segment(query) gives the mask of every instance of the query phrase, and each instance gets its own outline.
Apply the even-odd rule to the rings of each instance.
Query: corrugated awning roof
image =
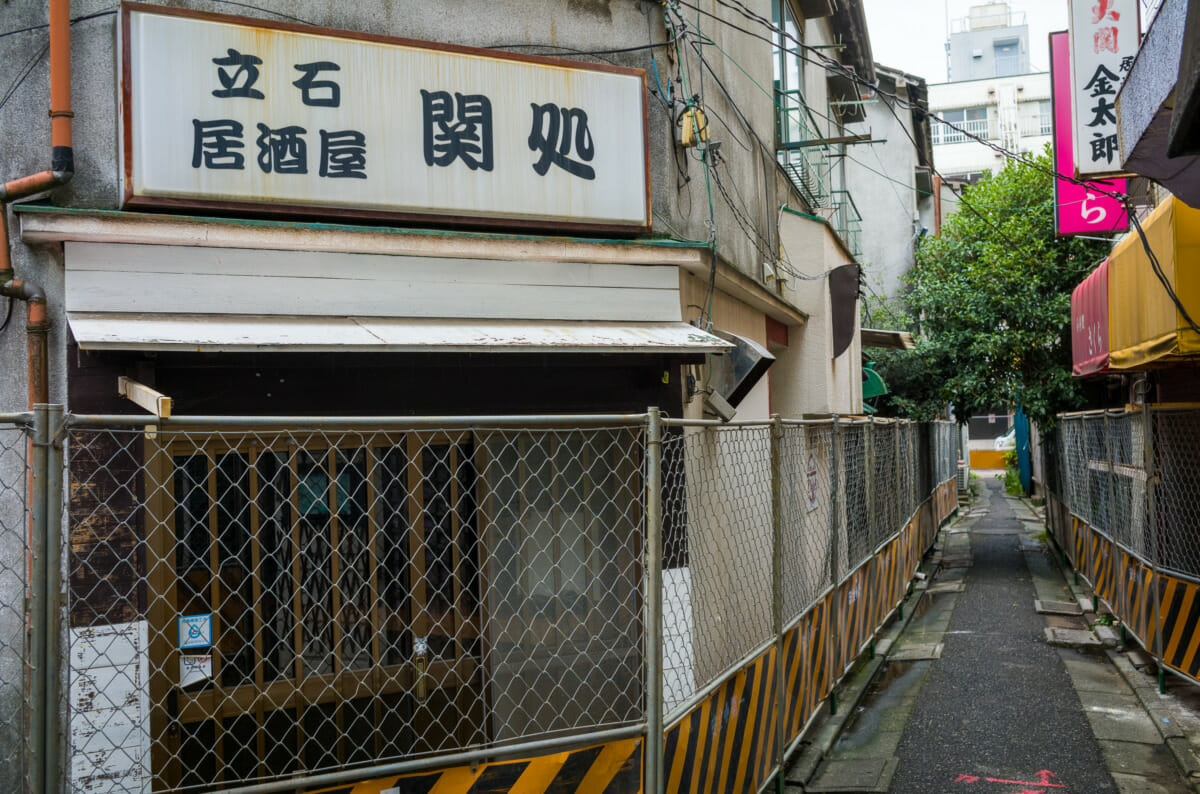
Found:
[[[683,322],[618,322],[495,320],[372,317],[119,313],[115,312],[69,312],[68,317],[72,333],[82,350],[137,350],[209,352],[458,352],[535,353],[560,352],[705,354],[725,352],[731,344]]]

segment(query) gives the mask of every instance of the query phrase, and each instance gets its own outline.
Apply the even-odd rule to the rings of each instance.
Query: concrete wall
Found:
[[[1032,130],[1021,121],[1031,119],[1034,112],[1028,104],[1050,99],[1050,81],[1048,72],[929,85],[929,103],[931,112],[936,115],[948,109],[986,106],[989,110],[988,138],[1011,149],[1029,153],[1039,153],[1052,136],[1039,134],[1025,134]],[[946,176],[1001,170],[1005,164],[1003,156],[978,141],[934,144],[934,161],[939,172]]]
[[[1029,31],[1027,25],[1014,26],[993,27],[952,34],[949,43],[949,78],[956,81],[977,79],[996,76],[995,42],[1018,41],[1018,64],[1017,73],[1029,72]]]
[[[820,253],[822,261],[812,263],[813,270],[805,271],[811,278],[794,278],[784,287],[784,296],[810,315],[809,321],[790,336],[788,349],[779,353],[777,361],[772,367],[772,409],[784,416],[798,416],[805,413],[827,413],[856,414],[862,412],[861,345],[856,326],[855,338],[841,356],[834,358],[827,270],[853,261],[829,226],[785,211],[781,216],[780,233],[785,252],[791,251]]]
[[[893,298],[901,292],[903,275],[913,266],[913,241],[922,224],[920,214],[923,208],[932,205],[932,196],[918,194],[915,182],[916,169],[919,163],[918,152],[912,141],[914,137],[911,111],[880,95],[866,106],[866,121],[850,126],[854,134],[869,134],[879,142],[848,147],[850,157],[846,158],[847,185],[862,216],[861,259],[871,298]],[[897,88],[889,80],[886,89],[908,99],[908,90],[902,86]]]

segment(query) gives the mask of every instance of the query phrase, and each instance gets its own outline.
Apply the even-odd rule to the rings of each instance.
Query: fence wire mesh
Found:
[[[688,428],[669,434],[663,442],[663,518],[664,558],[663,595],[664,700],[667,713],[774,635],[772,615],[772,519],[770,425],[752,427]]]
[[[67,440],[67,542],[72,775],[110,774],[107,790],[182,790],[208,789],[526,739],[630,724],[643,718],[644,435],[641,428],[572,430],[493,430],[162,432],[74,429]]]
[[[1080,518],[1147,561],[1193,578],[1200,578],[1200,509],[1194,496],[1200,491],[1200,414],[1196,409],[1156,409],[1151,410],[1152,433],[1146,434],[1144,414],[1140,412],[1063,416],[1055,437],[1053,455],[1059,462],[1054,488],[1065,505]],[[1146,476],[1147,458],[1154,464],[1153,477]]]
[[[29,500],[30,476],[28,449],[29,440],[24,430],[8,425],[0,427],[0,784],[0,788],[9,791],[27,790],[30,752],[30,678],[33,672],[25,607],[29,584],[29,572],[32,560],[28,543],[31,515]]]
[[[841,502],[844,507],[842,538],[838,545],[837,576],[839,580],[867,558],[872,550],[870,538],[871,526],[871,503],[867,488],[867,449],[868,427],[866,423],[850,424],[841,428]]]
[[[780,442],[781,537],[782,547],[783,618],[786,624],[800,616],[832,583],[830,567],[830,538],[835,517],[831,475],[833,436],[832,423],[789,425],[783,427]]]
[[[772,622],[772,537],[771,426],[700,427],[679,423],[663,443],[664,627],[664,698],[669,715],[757,648],[774,638]],[[939,423],[930,430],[912,423],[857,421],[835,424],[831,421],[782,422],[778,429],[782,601],[781,610],[785,624],[801,616],[828,588],[870,559],[876,549],[897,533],[936,485],[954,476],[956,452],[953,424]],[[931,437],[934,443],[923,448],[922,439]],[[836,566],[830,559],[836,547]]]
[[[1157,479],[1155,486],[1155,517],[1157,525],[1156,542],[1161,566],[1194,578],[1200,577],[1200,503],[1196,500],[1200,491],[1200,411],[1159,409],[1153,412],[1153,454]]]

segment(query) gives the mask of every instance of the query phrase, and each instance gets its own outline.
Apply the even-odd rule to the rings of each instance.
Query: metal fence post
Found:
[[[1146,526],[1150,534],[1149,553],[1153,580],[1155,635],[1154,651],[1158,673],[1160,693],[1165,693],[1165,672],[1162,665],[1162,629],[1160,613],[1161,583],[1158,564],[1160,551],[1159,530],[1156,507],[1154,439],[1154,416],[1149,403],[1143,402],[1143,443],[1145,458],[1146,488]]]
[[[867,509],[867,521],[868,525],[865,529],[868,540],[868,546],[873,547],[869,550],[874,552],[875,530],[880,520],[875,491],[875,455],[874,440],[876,426],[874,417],[868,417],[868,423],[864,429],[864,490]]]
[[[776,710],[776,734],[778,773],[776,777],[777,792],[784,794],[785,734],[786,694],[784,690],[783,662],[783,572],[782,487],[781,454],[783,427],[780,414],[771,414],[770,463],[772,514],[772,613],[776,660],[775,666]]]
[[[48,513],[46,495],[49,472],[47,465],[48,429],[48,405],[40,404],[34,407],[29,462],[30,486],[30,550],[32,557],[31,580],[28,587],[28,612],[31,624],[29,643],[30,663],[30,675],[27,703],[29,711],[29,736],[30,754],[27,779],[30,791],[38,794],[45,791],[46,754],[45,737],[47,732],[46,726],[52,717],[46,713],[44,699],[47,675],[46,657],[49,607],[46,603],[47,561],[46,557]]]
[[[1114,612],[1120,612],[1124,603],[1125,583],[1126,577],[1117,564],[1121,552],[1116,542],[1118,517],[1116,508],[1117,500],[1117,492],[1116,483],[1117,479],[1116,468],[1117,464],[1113,451],[1111,423],[1109,414],[1106,410],[1104,417],[1104,431],[1105,453],[1108,463],[1109,519],[1109,528],[1111,544],[1110,554],[1115,588],[1113,595],[1114,602],[1111,606]]]
[[[644,609],[645,617],[645,694],[646,732],[644,778],[644,794],[660,794],[663,790],[663,683],[662,630],[663,585],[662,580],[662,437],[663,429],[661,412],[654,406],[648,409],[646,445],[646,515],[645,564],[646,592]]]
[[[47,412],[46,435],[46,489],[45,500],[46,522],[46,575],[44,603],[46,618],[45,648],[46,668],[44,704],[45,716],[45,791],[55,794],[64,790],[64,764],[60,761],[66,724],[59,716],[63,714],[61,668],[61,644],[63,628],[62,559],[63,441],[58,436],[63,420],[63,405],[50,405]]]
[[[837,624],[838,614],[839,531],[841,523],[841,508],[839,496],[841,483],[842,431],[839,417],[835,415],[833,419],[833,433],[831,449],[831,475],[830,479],[831,499],[831,513],[829,551],[829,571],[832,594],[827,626],[827,652],[830,658],[827,667],[830,674],[830,689],[829,694],[831,714],[836,714],[837,706],[833,683],[837,677],[834,665],[839,656],[836,649],[838,634]]]

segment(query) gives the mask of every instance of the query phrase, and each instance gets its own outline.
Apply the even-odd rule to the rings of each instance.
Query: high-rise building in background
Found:
[[[1049,72],[1031,72],[1029,29],[1022,12],[1013,12],[1008,3],[988,3],[971,7],[967,17],[953,21],[947,47],[949,82],[929,86],[930,111],[949,124],[932,124],[933,146],[940,173],[947,177],[975,181],[985,172],[1004,168],[1004,156],[975,138],[991,142],[1011,151],[1037,154],[1052,137],[1051,94]]]

